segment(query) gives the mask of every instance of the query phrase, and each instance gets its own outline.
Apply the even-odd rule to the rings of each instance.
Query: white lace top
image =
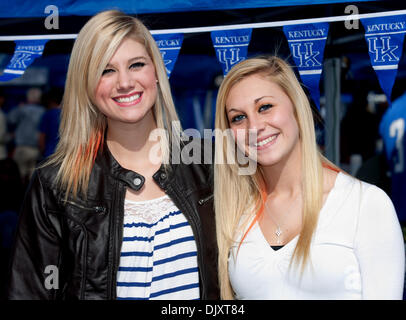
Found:
[[[167,195],[156,199],[137,202],[125,200],[124,226],[123,239],[119,268],[117,276],[117,299],[143,300],[148,299],[199,299],[199,281],[196,245],[191,227],[186,218]]]

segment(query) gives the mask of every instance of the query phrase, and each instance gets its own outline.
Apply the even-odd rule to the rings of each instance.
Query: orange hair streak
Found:
[[[341,171],[340,169],[330,165],[331,164],[326,163],[322,163],[322,167],[329,169],[338,173]]]
[[[104,134],[99,129],[90,137],[89,141],[86,145],[85,151],[83,153],[83,145],[79,146],[79,148],[73,170],[73,176],[74,176],[72,184],[73,184],[73,193],[76,194],[77,192],[79,180],[78,182],[79,173],[84,169],[87,169],[89,176],[92,167],[93,167],[98,151],[102,146],[104,142]],[[91,156],[91,163],[90,167],[86,168],[86,164],[89,164],[89,159]]]
[[[237,252],[237,254],[239,250],[241,245],[246,237],[249,231],[251,230],[255,223],[259,220],[263,213],[265,208],[265,202],[267,198],[267,196],[265,184],[263,180],[262,180],[260,184],[261,184],[260,199],[258,199],[257,206],[260,204],[260,207],[255,216],[253,220],[249,226],[247,230],[244,234],[240,241]]]

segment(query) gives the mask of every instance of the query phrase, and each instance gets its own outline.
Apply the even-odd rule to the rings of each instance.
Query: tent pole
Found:
[[[340,166],[340,114],[341,94],[340,73],[341,71],[340,58],[330,58],[325,61],[323,70],[324,76],[325,107],[326,109],[325,132],[325,156],[336,165]]]

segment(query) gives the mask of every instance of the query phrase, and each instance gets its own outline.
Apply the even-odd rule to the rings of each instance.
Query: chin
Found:
[[[271,167],[279,162],[277,161],[257,161],[258,165],[262,167]]]
[[[137,123],[143,121],[144,119],[148,119],[147,114],[148,116],[149,110],[145,111],[145,110],[138,109],[140,110],[132,110],[134,111],[130,113],[121,117],[121,121],[123,122],[130,123]]]
[[[260,156],[262,157],[257,157],[257,162],[260,166],[267,167],[272,166],[279,163],[281,161],[281,157],[269,156]]]

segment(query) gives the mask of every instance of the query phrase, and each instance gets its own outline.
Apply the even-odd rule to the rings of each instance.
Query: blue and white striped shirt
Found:
[[[134,202],[125,199],[124,228],[119,269],[117,276],[117,299],[129,299],[133,300],[142,299],[199,299],[199,280],[196,244],[191,227],[186,218],[173,203],[169,197],[165,196],[151,200]]]

